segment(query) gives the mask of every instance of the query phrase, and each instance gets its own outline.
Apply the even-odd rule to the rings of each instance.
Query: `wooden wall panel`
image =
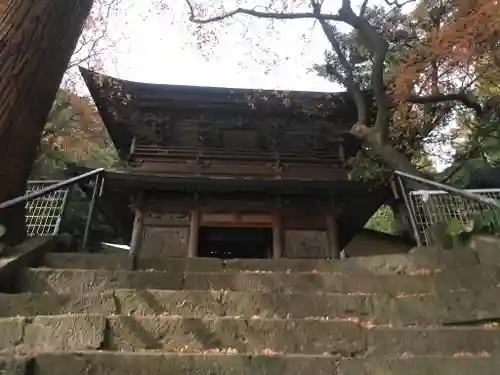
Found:
[[[330,181],[343,180],[347,179],[347,172],[334,166],[323,165],[319,165],[301,164],[297,163],[291,164],[284,164],[281,172],[282,178],[297,179],[306,179],[318,181],[323,181],[325,180]]]
[[[283,212],[283,228],[290,230],[326,230],[326,218],[324,213],[320,210],[311,211],[303,210],[287,210]]]
[[[165,226],[172,227],[185,226],[189,226],[190,217],[189,212],[169,213],[159,213],[150,211],[146,211],[146,213],[144,216],[144,222],[146,226]]]
[[[261,213],[230,212],[224,213],[219,213],[201,212],[201,226],[216,226],[239,227],[271,227],[273,222],[273,218],[271,214]]]
[[[273,175],[275,172],[272,165],[268,165],[256,163],[252,164],[246,164],[235,162],[216,162],[204,161],[199,163],[194,160],[157,161],[145,160],[134,168],[142,172],[159,173],[192,174],[213,175],[251,175],[260,176]]]
[[[347,172],[337,167],[295,163],[293,164],[284,164],[277,166],[271,163],[231,162],[211,161],[205,161],[198,163],[195,161],[184,161],[180,160],[172,161],[155,161],[145,160],[140,163],[130,168],[131,171],[135,170],[143,172],[156,173],[154,174],[168,173],[180,175],[204,175],[211,176],[215,175],[226,176],[245,176],[268,177],[276,177],[288,179],[296,179],[337,181],[347,179]]]

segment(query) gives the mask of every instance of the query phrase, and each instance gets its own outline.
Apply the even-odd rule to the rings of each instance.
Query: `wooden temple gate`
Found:
[[[122,212],[118,221],[131,223],[122,232],[130,233],[131,252],[145,254],[183,257],[206,256],[231,257],[337,257],[343,248],[387,197],[389,189],[372,182],[351,181],[348,177],[348,159],[357,153],[361,144],[348,132],[356,118],[356,111],[345,92],[334,94],[231,89],[147,84],[120,80],[86,70],[81,71],[114,144],[126,166],[121,172],[107,172],[104,194],[115,208],[108,211]],[[123,206],[130,206],[130,216],[123,211]]]

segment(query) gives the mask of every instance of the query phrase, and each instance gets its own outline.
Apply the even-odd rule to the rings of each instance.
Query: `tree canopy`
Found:
[[[111,169],[119,164],[118,156],[95,107],[87,98],[79,96],[69,91],[60,90],[57,96],[42,134],[38,155],[33,167],[31,178],[35,179],[48,178],[54,179],[65,178],[64,171],[68,163],[76,164],[93,168],[103,168]]]

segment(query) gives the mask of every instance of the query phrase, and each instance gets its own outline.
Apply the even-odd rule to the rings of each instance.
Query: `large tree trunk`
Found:
[[[405,155],[400,153],[396,148],[380,135],[375,128],[360,124],[357,124],[352,128],[351,133],[372,149],[375,154],[380,157],[384,165],[394,170],[396,170],[417,176],[420,174],[417,169]]]
[[[44,125],[62,78],[94,0],[7,0],[7,4],[0,18],[0,202],[19,196],[24,194],[28,176],[36,155],[36,151]],[[0,223],[7,227],[6,242],[13,243],[21,241],[25,236],[24,211],[23,204],[0,212]]]

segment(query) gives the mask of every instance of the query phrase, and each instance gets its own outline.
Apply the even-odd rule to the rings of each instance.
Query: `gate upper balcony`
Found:
[[[360,144],[349,132],[357,117],[356,106],[345,92],[338,93],[292,92],[152,84],[126,81],[82,69],[82,74],[113,142],[122,159],[127,161],[129,170],[139,172],[185,176],[201,175],[213,177],[249,177],[309,180],[343,180],[347,178],[346,161],[359,150]]]

